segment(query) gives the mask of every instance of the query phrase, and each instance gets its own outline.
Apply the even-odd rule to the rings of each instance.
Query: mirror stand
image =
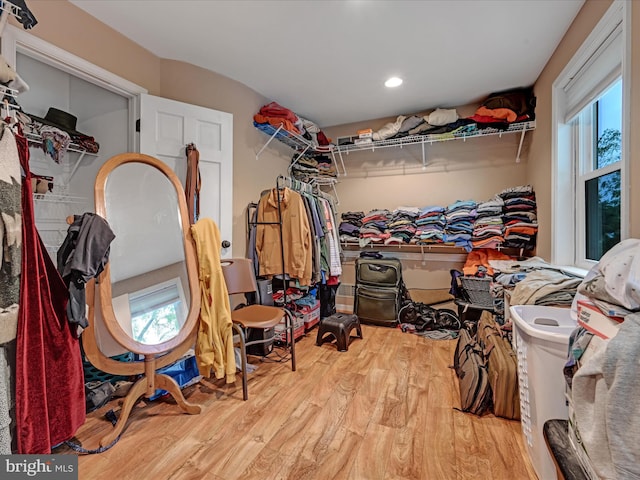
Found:
[[[142,396],[149,398],[154,395],[157,388],[167,391],[174,399],[179,407],[188,414],[201,414],[201,406],[187,402],[178,384],[169,376],[157,373],[157,370],[173,363],[179,359],[191,348],[195,341],[195,332],[180,345],[165,355],[158,357],[145,353],[145,361],[127,362],[118,361],[104,355],[98,348],[95,333],[95,280],[91,279],[86,286],[86,295],[88,306],[88,313],[89,325],[83,332],[82,336],[84,353],[91,364],[100,370],[117,375],[130,376],[143,375],[129,390],[123,401],[119,416],[113,430],[101,438],[99,443],[102,448],[114,442],[122,432],[134,406]]]
[[[82,338],[85,355],[92,365],[101,371],[120,376],[139,376],[124,398],[116,427],[99,441],[102,448],[111,445],[120,436],[134,407],[142,395],[150,399],[159,388],[169,393],[183,411],[189,414],[200,414],[201,406],[188,402],[174,379],[157,371],[182,358],[195,344],[200,306],[200,292],[195,244],[190,231],[189,217],[184,191],[178,178],[170,167],[158,159],[139,153],[124,153],[108,159],[98,172],[94,186],[96,214],[107,220],[115,235],[108,262],[96,281],[89,281],[85,287],[88,305],[89,327],[83,331]],[[97,338],[95,321],[102,321],[108,333],[122,349],[144,357],[144,361],[124,362],[111,358],[101,350]],[[123,297],[129,300],[123,309],[120,301]],[[123,290],[120,282],[126,282],[127,289]],[[133,319],[141,319],[140,323],[133,324]]]

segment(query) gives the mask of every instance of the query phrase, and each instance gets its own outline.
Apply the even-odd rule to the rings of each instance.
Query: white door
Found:
[[[140,94],[140,124],[139,151],[157,158],[168,164],[176,172],[184,187],[187,169],[186,156],[186,144],[194,143],[199,152],[201,180],[200,201],[200,218],[208,217],[213,219],[219,227],[223,244],[229,241],[230,247],[221,249],[221,257],[231,258],[233,245],[232,238],[232,215],[233,153],[232,149],[233,135],[233,114],[145,94]]]

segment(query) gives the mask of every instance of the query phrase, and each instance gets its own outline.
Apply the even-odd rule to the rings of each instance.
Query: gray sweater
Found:
[[[627,316],[617,335],[604,344],[579,368],[574,377],[572,395],[577,425],[586,450],[597,474],[603,479],[640,479],[640,312]]]

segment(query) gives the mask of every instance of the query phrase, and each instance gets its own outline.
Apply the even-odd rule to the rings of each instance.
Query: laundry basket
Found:
[[[492,279],[489,277],[483,277],[461,276],[459,278],[461,286],[470,303],[484,308],[493,309],[494,307],[494,299],[491,294],[490,290]]]
[[[563,374],[563,368],[567,359],[569,338],[577,323],[571,318],[570,309],[533,305],[510,306],[510,314],[514,327],[514,344],[517,355],[518,377],[521,412],[521,422],[523,437],[530,459],[539,479],[557,479],[555,466],[546,446],[543,433],[544,423],[550,419],[568,419],[568,408],[565,395],[566,383]]]

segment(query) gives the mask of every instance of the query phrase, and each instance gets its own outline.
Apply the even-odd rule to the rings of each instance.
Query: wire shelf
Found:
[[[261,124],[254,122],[254,126],[259,130],[271,137],[269,141],[265,145],[256,156],[257,158],[267,144],[274,138],[292,148],[298,151],[303,151],[309,154],[330,154],[333,146],[320,146],[310,141],[298,134],[288,131],[281,125],[278,128],[270,124]]]
[[[34,200],[38,202],[53,203],[78,204],[86,204],[88,200],[84,197],[71,195],[62,193],[63,194],[58,194],[50,193],[42,194],[35,193],[33,196]]]
[[[347,152],[367,150],[373,150],[377,148],[400,147],[407,145],[420,144],[429,144],[453,140],[463,140],[480,137],[516,133],[520,133],[535,129],[535,121],[510,124],[508,128],[503,130],[492,128],[486,128],[477,130],[458,133],[449,133],[418,135],[413,135],[397,138],[392,138],[384,140],[373,141],[369,143],[359,144],[347,144],[339,145],[335,147],[338,152]]]

